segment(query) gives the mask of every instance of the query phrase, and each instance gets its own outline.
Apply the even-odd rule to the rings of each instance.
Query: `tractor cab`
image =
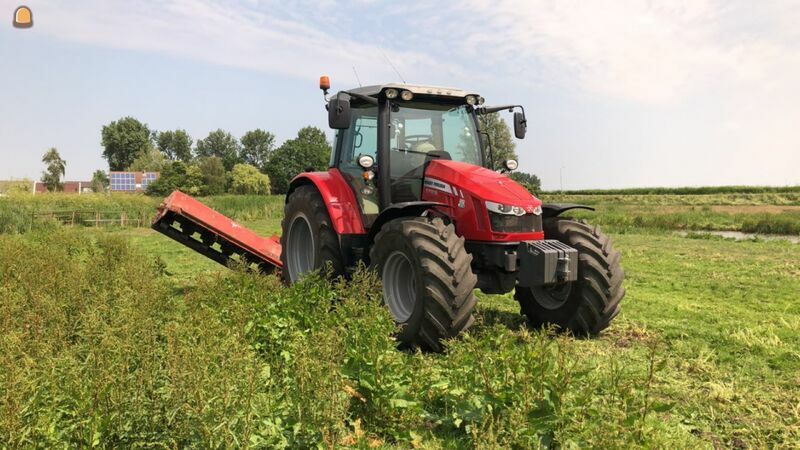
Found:
[[[475,92],[449,88],[400,84],[388,84],[362,87],[340,92],[328,100],[329,126],[338,130],[330,167],[337,168],[352,187],[360,206],[365,225],[369,226],[381,211],[392,205],[423,201],[423,188],[425,181],[425,169],[433,160],[450,160],[475,166],[493,168],[490,152],[485,149],[479,134],[477,114],[516,107],[483,108],[484,99]],[[519,136],[524,136],[524,113],[518,113],[515,117],[520,123],[515,125]],[[330,84],[324,78],[320,86],[326,94]]]

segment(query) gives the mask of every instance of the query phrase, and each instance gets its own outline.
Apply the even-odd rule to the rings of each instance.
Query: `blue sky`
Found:
[[[558,189],[562,171],[565,188],[739,184],[800,185],[800,21],[800,4],[796,1],[547,1],[463,0],[459,2],[300,1],[214,0],[122,1],[25,1],[34,14],[34,28],[20,31],[11,27],[11,16],[18,3],[0,0],[0,49],[0,84],[5,87],[0,105],[0,179],[38,176],[42,169],[41,154],[54,145],[67,161],[67,179],[88,179],[95,169],[108,167],[101,156],[100,131],[103,124],[130,114],[157,130],[184,128],[196,139],[219,127],[239,136],[257,126],[275,133],[280,141],[292,137],[301,126],[314,125],[327,129],[321,95],[316,86],[320,74],[330,75],[335,90],[357,86],[353,66],[364,84],[400,81],[383,56],[387,54],[407,82],[469,88],[482,93],[490,104],[517,102],[526,105],[529,121],[528,139],[517,142],[521,169],[540,175],[546,188]]]

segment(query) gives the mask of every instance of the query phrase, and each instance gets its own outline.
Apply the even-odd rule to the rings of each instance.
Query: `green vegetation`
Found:
[[[261,195],[268,195],[270,192],[270,181],[268,176],[263,174],[254,166],[246,164],[236,164],[231,172],[231,184],[230,189],[232,193],[238,194]]]
[[[685,195],[619,195],[611,196],[589,195],[545,195],[541,197],[545,202],[586,204],[596,208],[596,212],[576,211],[574,215],[606,227],[617,233],[645,230],[724,231],[737,231],[766,234],[781,234],[800,235],[800,193],[788,193]],[[142,217],[151,218],[161,198],[126,194],[69,196],[65,195],[20,195],[0,198],[0,232],[18,232],[30,229],[32,213],[46,211],[76,211],[125,212],[130,217]],[[203,202],[238,220],[271,220],[278,223],[282,214],[283,196],[245,195],[247,196],[217,195],[200,198]],[[201,181],[202,176],[198,172],[195,185],[176,185],[169,171],[158,181],[151,184],[160,197],[166,196],[176,188],[193,195],[213,185]],[[187,167],[178,161],[175,166]]]
[[[501,163],[506,160],[510,159],[519,160],[515,150],[516,143],[507,124],[500,114],[494,113],[492,114],[478,115],[478,122],[482,140],[485,148],[490,148],[491,154],[491,167],[498,169],[502,167]]]
[[[275,149],[275,137],[272,133],[259,129],[255,129],[244,134],[240,140],[242,147],[240,153],[240,157],[243,162],[257,168],[264,173],[268,164]]]
[[[287,289],[275,279],[225,269],[149,230],[82,231],[56,230],[0,237],[0,274],[6,282],[0,288],[0,392],[0,440],[14,446],[188,446],[321,447],[532,448],[543,446],[616,448],[793,447],[799,440],[800,307],[794,300],[800,288],[800,246],[776,242],[736,242],[655,234],[617,236],[625,263],[628,293],[622,315],[598,340],[583,340],[527,329],[510,296],[480,296],[477,325],[441,355],[396,351],[389,314],[378,305],[376,280],[359,272],[352,283],[332,285],[314,278]],[[213,200],[245,212],[253,207],[232,197]]]
[[[621,195],[566,195],[546,194],[542,196],[543,201],[555,203],[572,203],[588,205],[595,208],[596,212],[580,211],[573,214],[609,228],[616,232],[644,229],[669,230],[716,230],[771,234],[783,234],[800,235],[800,192],[770,193],[681,195]]]
[[[800,193],[800,186],[785,186],[781,187],[765,186],[704,186],[702,187],[681,187],[673,188],[661,187],[639,188],[609,189],[585,189],[579,190],[553,191],[545,192],[545,194],[588,195],[697,195],[720,194],[745,194],[768,193]]]
[[[271,154],[270,161],[266,167],[266,171],[272,183],[272,192],[282,194],[288,191],[289,183],[293,177],[309,168],[313,170],[326,170],[330,160],[331,146],[327,141],[323,131],[315,127],[306,127],[298,131],[297,137],[286,142]]]
[[[192,159],[191,149],[193,140],[185,130],[179,129],[174,131],[167,131],[157,132],[155,136],[155,142],[157,147],[165,156],[171,160],[188,162]]]
[[[290,179],[310,167],[316,170],[326,170],[331,148],[324,131],[311,126],[300,129],[296,138],[288,140],[275,150],[275,135],[259,128],[247,132],[239,139],[223,129],[212,130],[205,139],[198,139],[192,149],[193,138],[184,130],[162,131],[151,130],[147,125],[132,117],[125,117],[103,126],[101,133],[101,141],[104,148],[103,155],[112,171],[161,172],[161,179],[148,185],[147,193],[156,196],[163,196],[175,189],[197,196],[219,195],[226,192],[237,193],[285,193]],[[245,186],[232,180],[234,166],[245,164],[253,167],[260,173],[267,174],[271,182],[270,189],[262,189],[263,178],[250,176],[249,179],[258,179],[256,184],[250,183]],[[93,182],[94,187],[100,186]]]
[[[220,129],[208,133],[210,134],[204,139],[199,139],[196,144],[195,153],[198,158],[216,157],[221,159],[226,170],[231,170],[236,163],[240,161],[239,156],[241,147],[239,141],[231,134]]]
[[[124,213],[128,218],[138,220],[138,223],[130,222],[132,226],[145,226],[150,223],[162,198],[133,194],[89,194],[77,195],[55,194],[10,194],[5,197],[0,197],[0,233],[20,233],[52,225],[47,220],[49,213],[60,213],[64,215],[79,212],[90,213],[91,217],[96,213],[106,217],[110,217]],[[279,218],[282,213],[283,201],[282,196],[246,195],[222,195],[199,199],[213,208],[237,220],[262,221],[268,219],[273,223],[279,223]],[[270,232],[278,231],[272,227]]]
[[[57,149],[53,147],[48,150],[43,156],[42,161],[46,166],[46,170],[42,172],[42,181],[50,192],[57,192],[63,190],[63,185],[61,182],[61,177],[65,175],[66,162],[61,157]]]
[[[5,195],[19,194],[26,193],[31,193],[33,181],[28,179],[12,179],[10,180],[0,180],[0,194]]]
[[[152,147],[152,134],[147,125],[132,117],[125,117],[104,126],[101,131],[101,142],[104,148],[103,156],[108,162],[111,171],[119,171],[126,170],[134,161],[141,152],[149,151]]]

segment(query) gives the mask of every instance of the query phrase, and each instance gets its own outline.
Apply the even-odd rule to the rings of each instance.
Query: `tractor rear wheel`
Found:
[[[568,330],[577,335],[595,335],[609,326],[610,322],[620,312],[619,304],[626,292],[623,286],[624,272],[620,265],[620,254],[613,249],[610,238],[596,228],[585,223],[566,218],[555,217],[545,220],[544,226],[545,236],[550,239],[556,239],[577,249],[579,254],[578,267],[578,279],[574,282],[542,287],[528,288],[517,287],[514,298],[520,303],[521,309],[533,326],[552,324],[563,330]]]
[[[371,266],[382,280],[383,290],[383,301],[400,327],[398,339],[407,345],[424,347],[434,351],[442,351],[441,340],[454,337],[471,326],[474,321],[472,313],[477,300],[473,292],[478,279],[471,269],[472,256],[465,251],[463,238],[458,236],[453,225],[447,225],[439,218],[417,217],[393,219],[386,223],[377,235],[370,253]]]
[[[321,196],[315,187],[310,185],[304,185],[297,188],[289,197],[285,206],[281,240],[282,249],[281,258],[283,265],[282,275],[285,281],[293,283],[299,280],[302,275],[315,270],[323,268],[330,262],[331,276],[337,276],[344,273],[344,265],[338,238],[333,228],[325,205]]]

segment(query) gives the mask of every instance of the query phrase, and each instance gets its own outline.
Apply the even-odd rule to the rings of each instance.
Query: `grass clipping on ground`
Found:
[[[639,362],[622,363],[613,358],[582,358],[579,341],[540,331],[516,330],[486,322],[450,345],[443,356],[396,350],[393,321],[379,303],[379,284],[367,271],[358,271],[351,282],[330,284],[313,276],[288,289],[275,278],[234,271],[201,278],[196,285],[183,291],[161,275],[162,263],[136,251],[124,240],[112,237],[90,238],[72,230],[0,237],[0,421],[0,440],[10,446],[71,447],[87,446],[210,447],[246,446],[261,447],[469,447],[626,446],[664,447],[685,444],[691,437],[658,416],[669,406],[654,401],[649,389],[658,365],[655,341]]]

